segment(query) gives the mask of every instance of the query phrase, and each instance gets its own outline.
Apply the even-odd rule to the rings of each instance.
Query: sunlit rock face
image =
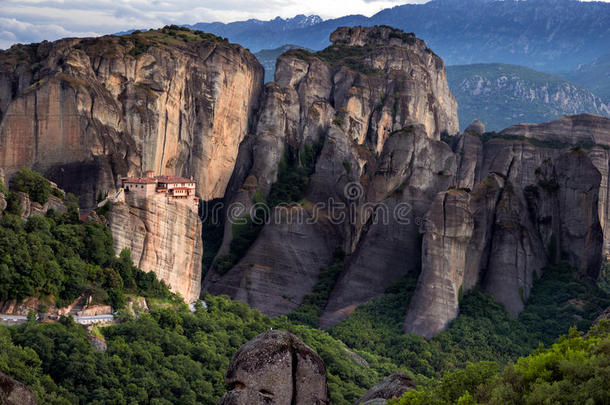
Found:
[[[346,310],[384,292],[386,285],[420,265],[420,249],[415,218],[426,213],[428,200],[449,186],[457,165],[450,148],[438,140],[441,133],[455,134],[458,130],[457,105],[448,88],[443,61],[413,35],[387,27],[356,28],[339,28],[331,37],[333,44],[327,49],[315,54],[293,49],[278,58],[274,82],[266,84],[253,132],[244,141],[225,201],[243,206],[245,215],[256,197],[267,197],[272,184],[277,180],[279,162],[289,154],[303,156],[307,149],[316,147],[320,150],[305,198],[308,203],[295,210],[304,218],[320,217],[315,223],[290,224],[283,220],[266,226],[245,256],[226,274],[209,271],[203,289],[216,294],[226,294],[244,301],[270,315],[286,313],[297,307],[319,278],[320,270],[332,264],[334,250],[339,249],[363,258],[351,260],[345,275],[333,292],[323,318],[325,326],[343,319]],[[367,202],[401,208],[401,204],[413,203],[410,226],[395,222],[365,226],[371,217]],[[314,204],[325,204],[330,198],[355,207],[358,224],[331,223],[324,208],[318,216]],[[357,200],[346,198],[344,190],[349,183],[358,183],[362,188]],[[229,253],[232,238],[231,224],[227,223],[220,255]]]
[[[168,284],[173,292],[180,293],[187,303],[198,299],[201,291],[201,273],[203,246],[201,237],[202,225],[193,201],[173,199],[162,193],[147,197],[138,196],[133,192],[125,192],[124,198],[114,203],[109,216],[109,227],[113,236],[114,249],[117,254],[124,249],[130,249],[133,262],[144,271],[154,271],[159,279]]]
[[[116,189],[117,176],[139,175],[148,170],[167,175],[192,175],[199,183],[201,196],[209,198],[222,197],[234,167],[239,145],[247,133],[250,118],[262,86],[263,70],[252,54],[240,47],[208,34],[181,31],[188,40],[182,40],[165,29],[120,37],[110,36],[88,39],[69,39],[15,47],[0,53],[0,165],[9,175],[22,166],[32,167],[43,172],[63,188],[80,196],[82,206],[91,207],[98,197]]]

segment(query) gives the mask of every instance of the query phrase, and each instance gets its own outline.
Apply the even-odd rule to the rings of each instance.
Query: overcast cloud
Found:
[[[56,39],[69,36],[92,36],[139,28],[156,28],[169,24],[188,24],[218,21],[227,22],[252,18],[267,20],[279,16],[285,18],[301,14],[316,14],[325,19],[351,14],[371,15],[385,8],[406,3],[423,3],[427,0],[305,0],[155,0],[0,0],[0,49],[6,48],[15,43],[25,43]]]

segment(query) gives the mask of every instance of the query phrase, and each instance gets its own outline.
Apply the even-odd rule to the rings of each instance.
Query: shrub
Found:
[[[17,172],[12,181],[12,188],[16,191],[24,192],[28,194],[31,200],[43,204],[47,203],[51,190],[51,183],[39,173],[27,168],[23,168]]]

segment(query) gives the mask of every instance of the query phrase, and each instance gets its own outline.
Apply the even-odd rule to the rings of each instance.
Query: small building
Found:
[[[125,177],[121,179],[122,181],[122,186],[125,192],[133,192],[139,195],[144,196],[150,196],[155,194],[157,186],[157,182],[155,178],[149,177]]]
[[[121,178],[122,186],[126,193],[134,193],[139,196],[144,197],[151,197],[155,195],[164,194],[174,199],[192,199],[198,205],[199,198],[195,196],[196,190],[196,183],[192,178],[188,179],[180,176],[154,176],[153,171],[146,171],[146,177],[125,177]]]

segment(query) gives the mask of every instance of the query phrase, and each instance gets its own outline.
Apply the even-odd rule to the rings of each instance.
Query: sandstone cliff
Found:
[[[321,218],[290,225],[284,220],[266,226],[247,254],[225,276],[211,270],[206,277],[204,288],[213,293],[224,293],[243,300],[269,314],[286,313],[298,306],[317,281],[320,270],[332,264],[334,249],[339,248],[348,253],[366,252],[361,260],[354,259],[342,280],[347,286],[339,288],[337,311],[382,293],[387,284],[419,265],[419,248],[415,220],[417,213],[425,214],[425,204],[418,204],[414,211],[406,214],[405,223],[383,223],[376,229],[369,229],[375,209],[365,203],[386,204],[401,210],[407,200],[433,196],[449,186],[450,175],[455,169],[455,160],[449,147],[438,140],[441,133],[456,133],[458,128],[456,103],[448,88],[442,60],[413,35],[387,27],[338,29],[331,37],[332,45],[324,51],[312,53],[302,50],[291,50],[278,59],[274,83],[267,83],[254,131],[244,142],[226,197],[227,203],[239,203],[243,209],[238,216],[247,214],[256,196],[266,198],[278,175],[278,162],[292,152],[301,161],[308,150],[320,150],[301,208],[293,208],[304,218]],[[353,214],[359,219],[354,223],[337,223],[332,217],[327,203],[331,199],[344,204],[343,215]],[[231,225],[227,223],[221,254],[228,253],[232,236]],[[357,196],[346,196],[345,190],[353,183]],[[369,249],[357,249],[358,244],[369,244]],[[391,270],[398,263],[401,269]]]
[[[251,114],[257,102],[263,78],[263,69],[250,52],[212,35],[173,27],[122,36],[64,40],[27,45],[16,45],[0,54],[0,165],[10,174],[20,167],[29,166],[41,171],[65,189],[79,195],[83,206],[92,207],[97,197],[115,189],[117,176],[139,174],[152,169],[156,174],[193,175],[200,185],[199,192],[205,199],[223,196],[234,166],[240,144],[247,132]]]
[[[174,200],[161,193],[153,197],[146,198],[137,196],[134,192],[126,192],[124,199],[113,204],[109,217],[109,227],[113,235],[114,248],[117,253],[126,248],[130,249],[133,262],[144,271],[154,271],[159,279],[168,284],[173,292],[180,293],[187,302],[191,302],[199,298],[201,286],[201,264],[203,249],[201,237],[202,230],[201,221],[197,213],[197,207],[189,200]]]

